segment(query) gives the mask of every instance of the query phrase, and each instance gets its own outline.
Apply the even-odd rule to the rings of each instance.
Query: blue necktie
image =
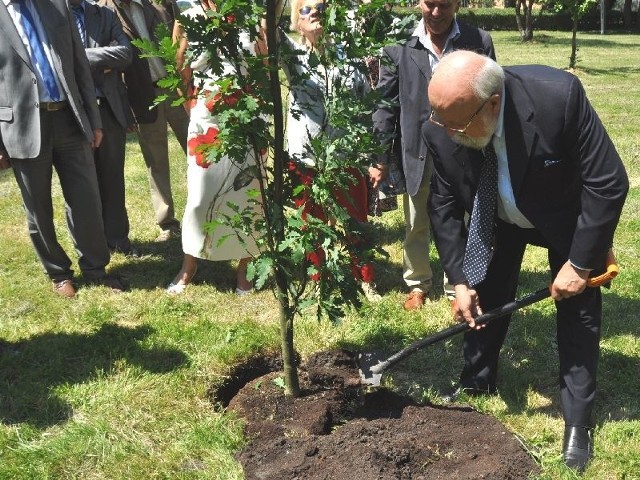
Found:
[[[84,8],[80,5],[73,5],[72,9],[74,16],[76,25],[78,29],[83,46],[87,47],[86,46],[86,35],[84,21]]]
[[[41,72],[45,86],[52,101],[59,101],[61,97],[58,87],[55,80],[55,75],[46,55],[41,41],[38,35],[36,25],[32,16],[24,1],[26,0],[16,0],[20,6],[21,22],[23,29],[28,39],[31,49],[31,59],[35,67]]]
[[[485,158],[473,206],[469,227],[469,231],[463,264],[463,271],[470,286],[475,286],[484,280],[493,252],[494,229],[497,203],[497,157],[493,146],[490,142],[483,152]]]

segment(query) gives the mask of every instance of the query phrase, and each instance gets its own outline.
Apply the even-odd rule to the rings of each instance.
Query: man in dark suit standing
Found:
[[[100,147],[94,150],[94,156],[102,204],[103,223],[108,246],[112,252],[118,252],[128,255],[137,255],[137,251],[133,248],[129,239],[129,222],[125,202],[125,184],[124,171],[126,136],[127,127],[133,123],[121,71],[131,63],[132,55],[130,42],[123,32],[116,13],[106,7],[97,5],[93,0],[69,0],[88,58],[95,87],[95,92],[103,127],[104,139]]]
[[[387,169],[392,153],[400,156],[406,179],[407,194],[402,197],[405,217],[405,234],[403,256],[403,278],[410,291],[403,306],[408,310],[420,309],[423,305],[432,287],[432,272],[429,261],[429,252],[431,236],[427,207],[432,166],[432,161],[427,155],[420,137],[420,127],[428,120],[430,109],[425,93],[433,72],[443,55],[452,51],[462,49],[476,51],[495,59],[493,44],[489,34],[477,28],[457,23],[455,15],[459,8],[459,0],[419,0],[422,18],[412,36],[406,43],[385,47],[381,61],[378,88],[386,102],[373,114],[374,129],[384,148],[384,152],[370,170],[370,177],[375,187],[387,174]]]
[[[0,4],[0,28],[3,32],[3,39],[0,43],[0,64],[2,68],[0,95],[0,169],[12,167],[21,192],[32,242],[45,270],[53,282],[55,292],[66,297],[75,297],[71,261],[57,240],[53,219],[51,184],[53,167],[57,172],[66,204],[68,225],[79,255],[79,266],[87,283],[107,286],[117,291],[125,289],[118,279],[106,275],[105,268],[110,259],[102,225],[99,193],[91,147],[98,148],[102,138],[101,124],[88,62],[66,0],[3,0]]]
[[[480,327],[473,322],[476,315],[514,300],[526,244],[546,247],[552,276],[551,294],[556,303],[561,400],[565,425],[563,452],[566,465],[583,471],[592,454],[591,417],[595,395],[602,309],[600,288],[585,288],[589,273],[603,269],[628,189],[628,178],[619,156],[577,78],[570,73],[544,66],[500,67],[490,59],[471,52],[455,52],[442,60],[430,83],[428,93],[432,114],[422,133],[435,162],[429,209],[436,243],[444,269],[456,290],[456,317],[473,327],[464,337],[464,363],[459,386],[470,394],[495,392],[499,354],[511,317]],[[472,215],[467,227],[464,213]]]
[[[133,59],[131,64],[124,72],[125,82],[128,88],[130,104],[139,130],[138,137],[143,156],[148,169],[152,203],[160,231],[156,241],[166,241],[172,236],[180,236],[180,222],[176,219],[171,187],[167,129],[170,124],[186,156],[188,117],[183,106],[171,106],[172,98],[167,99],[153,108],[150,108],[157,97],[164,95],[175,98],[175,93],[159,86],[157,82],[167,75],[163,61],[157,57],[142,57],[139,49],[133,45]],[[157,42],[156,33],[158,26],[165,25],[171,35],[178,10],[174,0],[153,1],[149,0],[100,0],[100,3],[116,11],[125,33],[130,40],[142,39]]]

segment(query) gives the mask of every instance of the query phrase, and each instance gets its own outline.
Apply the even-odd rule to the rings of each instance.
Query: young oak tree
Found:
[[[253,204],[245,208],[229,205],[234,214],[221,216],[206,227],[212,229],[222,223],[233,226],[240,242],[245,235],[254,238],[261,252],[249,264],[248,275],[258,289],[270,286],[279,304],[281,340],[286,394],[300,395],[293,335],[293,320],[305,310],[315,308],[316,316],[339,320],[346,308],[359,305],[360,296],[353,270],[374,253],[366,241],[366,233],[337,201],[336,192],[346,191],[353,182],[352,168],[365,172],[380,147],[372,132],[371,116],[380,99],[375,89],[354,90],[353,84],[344,80],[355,73],[368,74],[364,59],[379,55],[382,46],[396,40],[391,33],[392,12],[387,0],[357,3],[347,0],[337,0],[327,3],[322,19],[324,30],[318,47],[308,55],[308,68],[325,73],[324,90],[314,100],[323,110],[319,131],[304,147],[315,160],[311,178],[305,178],[285,150],[285,101],[282,93],[303,85],[311,73],[303,71],[286,77],[281,70],[295,63],[302,52],[291,50],[282,40],[288,32],[285,3],[274,0],[215,0],[215,7],[195,16],[179,16],[188,41],[187,62],[204,54],[208,56],[208,73],[215,86],[208,91],[191,91],[191,95],[206,95],[208,107],[217,120],[218,131],[214,138],[203,133],[193,147],[203,169],[227,155],[241,169],[233,183],[244,187],[254,178],[259,179],[259,189],[251,192]],[[168,61],[176,50],[166,38],[159,46],[143,45],[148,54],[161,55]],[[313,202],[322,211],[321,215],[304,214],[300,199]],[[394,22],[393,31],[412,33],[404,27],[414,19],[406,18]],[[180,73],[176,70],[163,86],[171,88],[180,86]],[[248,148],[258,162],[249,161]],[[182,91],[190,91],[188,86],[182,85]]]

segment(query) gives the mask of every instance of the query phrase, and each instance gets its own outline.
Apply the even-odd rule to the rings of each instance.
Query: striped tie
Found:
[[[84,22],[84,8],[80,5],[73,5],[72,10],[74,15],[75,21],[83,46],[85,47],[87,46],[86,41],[86,34]]]
[[[20,7],[20,15],[22,27],[30,45],[30,55],[33,66],[37,68],[41,75],[48,93],[52,101],[59,101],[61,97],[55,78],[54,71],[45,53],[42,42],[38,34],[36,24],[24,0],[17,0],[17,3]]]

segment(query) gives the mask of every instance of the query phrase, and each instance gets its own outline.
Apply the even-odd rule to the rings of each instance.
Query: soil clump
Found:
[[[524,479],[534,477],[540,469],[520,443],[497,419],[461,405],[445,406],[418,404],[410,398],[383,388],[368,391],[361,383],[355,356],[344,350],[317,353],[299,366],[302,395],[297,398],[286,397],[279,381],[281,364],[273,358],[256,357],[234,371],[228,383],[211,392],[212,398],[245,419],[248,445],[236,455],[248,480],[351,480]]]

